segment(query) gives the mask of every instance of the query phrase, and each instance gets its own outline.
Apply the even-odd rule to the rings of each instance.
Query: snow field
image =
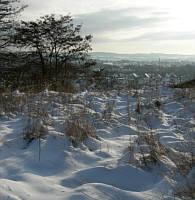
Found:
[[[69,94],[46,91],[36,95],[26,95],[18,91],[12,94],[12,99],[10,103],[14,103],[14,98],[17,98],[17,106],[4,107],[1,105],[0,136],[0,200],[8,199],[15,200],[97,200],[137,200],[178,199],[187,198],[182,191],[189,192],[194,186],[194,167],[193,163],[194,149],[195,115],[195,103],[192,99],[175,96],[175,89],[161,87],[153,90],[148,89],[135,91],[135,90],[126,91],[90,92],[86,91],[75,94]],[[66,135],[66,129],[71,120],[77,120],[80,125],[78,131],[83,128],[83,120],[93,128],[97,137],[88,135],[83,139],[71,138]],[[26,132],[35,133],[33,138],[24,140]],[[157,99],[161,103],[160,107],[154,106]]]

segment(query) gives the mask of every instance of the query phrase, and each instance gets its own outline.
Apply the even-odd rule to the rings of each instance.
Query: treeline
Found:
[[[44,16],[36,20],[28,21],[15,21],[16,15],[23,11],[26,6],[24,5],[20,7],[19,0],[4,0],[6,1],[0,1],[0,63],[1,71],[0,75],[1,79],[1,87],[8,88],[12,90],[19,87],[25,89],[29,86],[39,89],[48,86],[54,89],[58,86],[61,87],[71,85],[71,82],[79,77],[88,78],[89,72],[89,68],[96,63],[88,57],[88,52],[92,49],[90,44],[93,36],[89,35],[82,36],[80,33],[81,29],[81,25],[76,25],[73,23],[73,19],[70,15],[58,16],[53,14]]]

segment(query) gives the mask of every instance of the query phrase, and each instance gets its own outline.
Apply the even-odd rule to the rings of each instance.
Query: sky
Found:
[[[36,19],[43,15],[52,13],[65,15],[70,14],[74,19],[75,24],[82,24],[82,34],[92,34],[93,36],[92,47],[94,52],[132,53],[162,53],[195,54],[195,0],[21,0],[21,2],[28,5],[21,15],[22,19],[29,20]]]

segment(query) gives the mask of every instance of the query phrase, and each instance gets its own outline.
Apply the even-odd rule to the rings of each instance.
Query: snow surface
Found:
[[[140,115],[136,111],[138,99],[135,95],[135,91],[110,91],[106,93],[100,92],[96,93],[87,91],[72,95],[49,91],[45,91],[36,96],[30,96],[28,102],[33,108],[40,106],[37,102],[41,102],[41,108],[47,113],[46,118],[47,133],[45,137],[41,139],[41,150],[39,159],[39,140],[34,140],[28,144],[23,140],[22,135],[23,130],[27,122],[27,115],[25,112],[21,114],[9,115],[4,114],[1,118],[0,123],[0,200],[95,200],[151,200],[164,199],[169,200],[178,198],[174,196],[175,191],[173,185],[166,176],[170,176],[170,179],[180,183],[180,185],[185,184],[185,178],[180,174],[173,178],[166,170],[174,166],[174,159],[178,153],[185,152],[192,152],[195,128],[195,103],[192,99],[182,98],[174,95],[176,89],[166,88],[160,88],[156,90],[139,91],[139,101],[143,107]],[[167,161],[156,165],[144,166],[139,166],[131,162],[128,148],[133,140],[134,144],[140,132],[151,132],[151,129],[162,144],[169,149],[170,156],[163,159]],[[80,117],[86,117],[89,121],[95,127],[98,138],[88,138],[74,147],[65,133],[68,118],[75,113]],[[192,188],[194,185],[194,167],[187,176]],[[160,100],[161,104],[160,108],[156,108],[153,103],[156,99]],[[26,95],[17,91],[12,94],[17,96]]]

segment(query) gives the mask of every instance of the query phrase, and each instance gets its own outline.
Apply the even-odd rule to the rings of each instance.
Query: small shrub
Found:
[[[161,104],[162,103],[158,100],[157,99],[154,103],[154,105],[158,108],[160,108]]]

